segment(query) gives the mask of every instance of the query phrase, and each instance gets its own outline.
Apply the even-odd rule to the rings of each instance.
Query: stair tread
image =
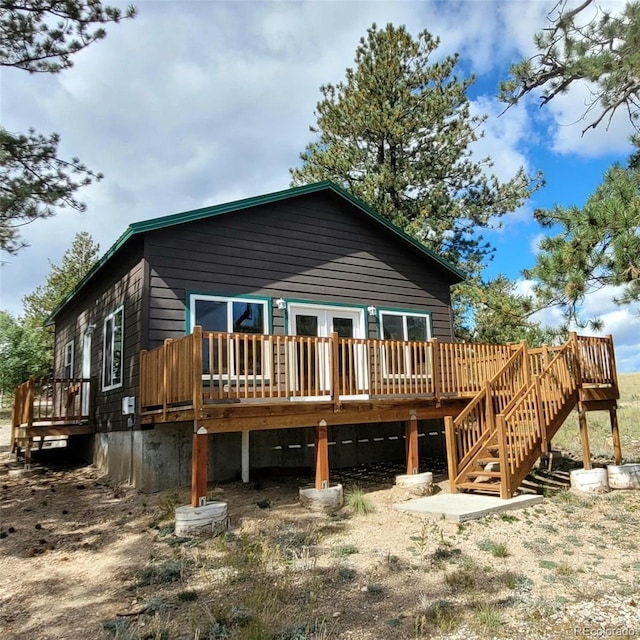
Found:
[[[500,493],[500,483],[484,483],[468,482],[464,482],[457,485],[457,488],[462,489],[472,489],[479,490],[496,492]]]
[[[502,475],[500,471],[490,471],[478,470],[476,471],[469,471],[465,472],[465,475],[470,476],[484,476],[494,478],[501,478]]]

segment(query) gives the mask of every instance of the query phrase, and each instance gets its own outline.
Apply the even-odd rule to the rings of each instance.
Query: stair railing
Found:
[[[484,387],[455,419],[445,420],[445,426],[448,452],[450,485],[452,492],[478,456],[496,434],[496,415],[507,403],[507,399],[514,396],[527,386],[529,369],[526,343],[522,342],[503,366],[493,377],[485,382]]]
[[[523,392],[515,397],[496,418],[503,486],[504,497],[511,497],[528,471],[533,460],[547,444],[549,437],[549,430],[558,416],[565,408],[570,396],[576,392],[579,382],[575,374],[576,369],[574,344],[570,340],[557,354],[539,376],[534,376],[533,381]]]

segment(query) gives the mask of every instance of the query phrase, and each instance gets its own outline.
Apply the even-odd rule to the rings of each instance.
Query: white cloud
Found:
[[[77,54],[75,68],[58,75],[31,75],[9,68],[0,77],[2,125],[16,132],[34,126],[43,133],[55,131],[62,135],[61,156],[77,156],[90,167],[105,173],[105,179],[78,194],[89,206],[85,215],[66,210],[52,220],[35,222],[24,229],[31,246],[17,256],[4,257],[9,263],[0,269],[2,308],[19,313],[21,297],[43,282],[49,270],[48,259],[58,262],[77,231],[88,230],[105,251],[131,222],[280,189],[289,185],[289,171],[310,139],[320,84],[343,80],[345,67],[352,66],[356,47],[371,22],[405,24],[414,35],[426,27],[443,41],[433,60],[459,51],[466,67],[478,73],[503,73],[510,62],[533,52],[532,33],[545,24],[545,15],[556,1],[526,3],[488,0],[481,2],[253,2],[141,2],[139,18],[109,27],[108,38]],[[477,112],[490,114],[485,137],[474,148],[477,157],[492,156],[495,175],[507,181],[521,165],[533,170],[531,154],[539,140],[526,108],[511,109],[498,119],[502,107],[493,96],[478,97],[472,105]],[[557,135],[554,149],[565,153],[581,151],[578,129]],[[504,219],[506,229],[529,218],[529,204]],[[573,117],[570,107],[561,101],[555,111],[545,109],[545,119]]]
[[[582,308],[582,317],[586,319],[597,317],[603,324],[602,330],[597,332],[589,328],[569,327],[581,335],[598,336],[612,335],[616,354],[616,362],[618,370],[622,372],[631,371],[640,371],[640,349],[638,343],[640,336],[640,305],[619,306],[613,301],[620,293],[620,287],[604,287],[598,291],[586,296]],[[532,320],[551,327],[559,327],[563,322],[564,318],[559,308],[553,307],[542,310],[532,316]],[[531,280],[519,279],[517,283],[517,291],[523,295],[534,295],[535,282]]]

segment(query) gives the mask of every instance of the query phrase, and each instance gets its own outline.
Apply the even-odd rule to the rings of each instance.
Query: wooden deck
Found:
[[[30,464],[31,451],[36,441],[41,449],[46,438],[95,433],[94,409],[95,380],[80,378],[59,378],[38,380],[33,377],[16,388],[12,413],[11,451],[18,453],[24,451],[25,463]]]
[[[609,410],[615,461],[622,460],[615,405],[619,396],[612,339],[572,336],[565,345],[530,349],[526,344],[498,345],[340,338],[336,333],[327,338],[207,332],[196,326],[192,334],[140,354],[139,418],[144,425],[191,421],[194,425],[192,502],[196,507],[206,494],[208,433],[313,427],[316,434],[316,487],[321,488],[329,483],[327,448],[328,429],[341,425],[404,421],[408,474],[418,473],[418,419],[444,418],[451,491],[468,490],[512,496],[538,457],[548,449],[552,439],[573,408],[578,410],[585,468],[591,467],[586,417],[589,410]],[[42,384],[32,379],[17,388],[12,423],[12,450],[23,448],[27,462],[35,440],[54,435],[94,433],[93,402],[95,383],[88,379],[55,379]]]
[[[417,420],[445,417],[451,490],[475,490],[510,497],[571,411],[578,406],[586,467],[590,467],[585,412],[594,409],[610,409],[616,461],[620,456],[615,412],[618,390],[612,339],[572,336],[566,345],[529,349],[526,344],[496,345],[341,338],[334,334],[326,338],[204,332],[197,326],[192,334],[140,354],[140,405],[142,422],[148,424],[194,421],[194,453],[205,447],[208,433],[303,427],[316,427],[316,469],[328,469],[327,460],[317,458],[327,437],[327,427],[350,424],[404,421],[406,425],[407,473],[417,473]],[[315,477],[318,488],[328,483],[328,470]],[[202,479],[199,488],[194,488],[194,505],[203,492]],[[202,470],[194,469],[194,483]]]

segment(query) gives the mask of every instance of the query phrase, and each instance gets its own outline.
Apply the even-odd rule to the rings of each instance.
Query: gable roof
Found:
[[[152,231],[229,213],[237,212],[250,208],[323,191],[333,192],[353,205],[388,231],[410,245],[447,272],[454,282],[462,282],[465,278],[464,273],[384,218],[368,205],[331,181],[323,181],[244,199],[132,223],[84,277],[62,301],[46,320],[45,325],[51,324],[62,310],[110,259],[133,237]]]

